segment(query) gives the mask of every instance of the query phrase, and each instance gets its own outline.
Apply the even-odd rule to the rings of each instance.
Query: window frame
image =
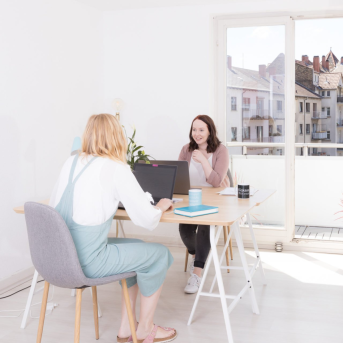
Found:
[[[246,126],[244,127],[243,128],[243,135],[242,139],[245,140],[250,140],[251,135],[250,130],[250,126]],[[244,133],[248,132],[248,133],[247,137],[246,134]]]
[[[293,247],[295,241],[294,237],[295,225],[295,132],[296,128],[295,121],[295,85],[294,81],[295,69],[295,20],[338,18],[343,18],[343,10],[337,9],[333,10],[326,10],[324,15],[322,10],[289,12],[254,13],[211,16],[213,22],[212,39],[211,39],[213,50],[212,60],[213,72],[211,81],[213,84],[213,91],[211,95],[211,101],[210,112],[218,128],[218,135],[223,142],[227,142],[226,137],[226,98],[227,94],[226,85],[226,53],[227,49],[226,34],[226,29],[230,27],[248,27],[281,25],[285,25],[285,99],[284,111],[285,115],[284,128],[286,134],[283,149],[285,153],[285,230],[281,231],[271,230],[267,238],[263,229],[256,229],[256,234],[257,240],[265,244],[269,243],[274,246],[275,238]],[[322,249],[322,242],[313,241],[305,243],[300,242],[297,246],[315,246]],[[243,229],[242,234],[244,239],[250,240]],[[333,246],[337,247],[337,243],[329,243]]]
[[[231,96],[231,111],[237,111],[237,97],[235,96]],[[233,103],[234,98],[235,100]]]
[[[305,113],[311,113],[311,103],[310,102],[306,102],[305,105]]]
[[[311,133],[311,125],[307,123],[305,125],[305,131],[306,135],[310,135]],[[309,128],[309,130],[306,129]]]
[[[243,102],[242,107],[243,111],[250,111],[251,99],[250,97],[243,97]],[[248,100],[247,102],[245,101]],[[247,105],[249,106],[246,106]]]
[[[283,107],[282,104],[283,104],[282,100],[277,100],[277,110],[278,112],[282,112],[283,111]],[[280,110],[279,108],[279,104],[281,104],[280,108],[281,106]]]

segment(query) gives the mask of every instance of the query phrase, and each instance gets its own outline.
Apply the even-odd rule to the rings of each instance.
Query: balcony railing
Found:
[[[275,119],[285,119],[285,113],[282,111],[273,111],[272,115],[271,116]]]
[[[327,119],[327,112],[313,111],[312,118],[313,119]]]
[[[244,119],[255,120],[261,120],[278,119],[282,119],[286,118],[284,112],[280,111],[276,111],[276,110],[272,112],[269,110],[255,109],[251,109],[248,107],[244,107],[243,105],[243,117]]]
[[[243,141],[246,142],[250,142],[254,143],[258,142],[263,143],[283,143],[284,141],[284,136],[269,136],[267,137],[263,137],[263,140],[258,138],[253,138],[249,139],[247,138],[243,138]]]
[[[343,126],[343,120],[341,119],[337,119],[337,126]]]
[[[243,108],[243,117],[244,119],[257,120],[268,120],[269,118],[269,110],[253,109]]]
[[[338,104],[339,103],[343,103],[343,96],[338,96],[337,99]]]
[[[341,208],[338,206],[341,195],[340,190],[336,191],[339,178],[339,165],[342,158],[337,156],[331,157],[315,157],[318,156],[326,156],[318,152],[315,156],[296,156],[294,164],[296,180],[300,181],[295,185],[298,187],[295,193],[295,225],[302,225],[322,227],[327,227],[333,232],[339,229],[332,229],[342,227],[342,221],[338,220],[339,215],[332,215]],[[284,156],[268,155],[244,155],[236,154],[230,154],[230,167],[233,174],[237,173],[237,177],[242,179],[257,189],[269,189],[273,184],[273,188],[277,191],[269,200],[254,209],[255,217],[252,222],[257,226],[265,225],[268,227],[285,224],[286,219],[284,206],[285,202],[285,167]],[[325,181],[325,185],[318,185],[313,193],[313,185],[321,179],[323,175],[326,175],[329,169],[332,175]],[[308,198],[308,194],[312,194],[315,200],[311,202],[311,209],[306,211],[302,205]],[[335,237],[329,239],[334,241]],[[321,200],[326,198],[326,202]],[[324,147],[324,143],[320,145]]]
[[[328,133],[326,132],[313,132],[312,137],[313,140],[317,140],[328,139]]]

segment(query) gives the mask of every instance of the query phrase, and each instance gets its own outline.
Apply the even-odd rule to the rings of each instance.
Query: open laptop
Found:
[[[147,164],[135,163],[133,173],[144,192],[149,192],[153,199],[152,204],[155,205],[163,198],[166,198],[172,200],[174,191],[175,180],[177,171],[177,166],[165,165],[160,165],[155,163],[151,164]],[[125,208],[120,202],[118,208],[123,209]]]
[[[189,166],[187,161],[169,160],[150,160],[151,165],[152,164],[165,165],[172,165],[177,166],[177,170],[175,183],[174,194],[183,194],[188,195],[188,192],[190,188]],[[137,163],[141,164],[145,164],[145,161],[141,160]]]

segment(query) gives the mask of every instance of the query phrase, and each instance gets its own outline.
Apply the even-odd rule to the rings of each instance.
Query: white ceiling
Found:
[[[164,7],[181,6],[204,5],[223,4],[227,4],[235,2],[246,2],[252,0],[75,0],[81,3],[103,10],[109,10],[128,9],[141,8]]]

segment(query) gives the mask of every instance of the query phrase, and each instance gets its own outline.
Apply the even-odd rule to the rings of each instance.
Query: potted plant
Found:
[[[124,126],[123,126],[126,136],[128,139],[127,158],[127,162],[130,166],[131,170],[133,170],[134,164],[138,162],[139,160],[143,160],[148,164],[150,163],[149,159],[153,158],[153,157],[145,153],[146,152],[142,149],[145,147],[141,146],[138,146],[135,141],[136,130],[135,126],[133,133],[131,137],[127,137],[126,131]]]

